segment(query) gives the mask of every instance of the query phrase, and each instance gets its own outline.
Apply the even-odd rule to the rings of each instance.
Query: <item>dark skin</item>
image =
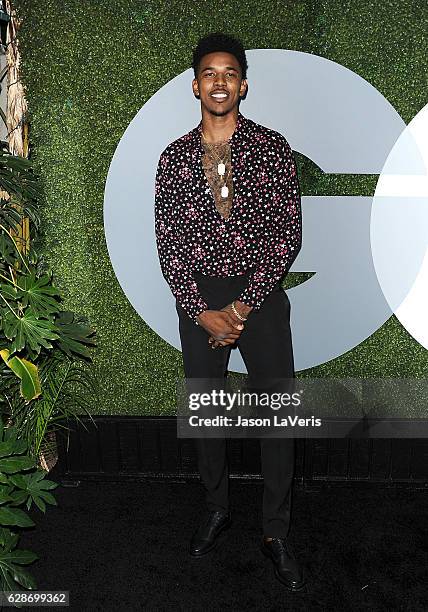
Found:
[[[194,94],[200,97],[202,118],[202,128],[206,141],[212,143],[228,140],[233,133],[237,122],[239,99],[245,94],[247,87],[247,80],[242,78],[242,73],[240,65],[234,55],[226,52],[214,52],[204,55],[199,66],[197,78],[193,78],[192,85]],[[228,304],[220,310],[205,310],[197,318],[198,323],[207,331],[212,348],[234,344],[239,338],[244,328],[244,324],[233,312],[231,304]],[[242,317],[247,318],[251,312],[252,307],[236,299],[235,308]],[[211,96],[213,92],[219,90],[228,94],[227,98],[220,101]]]

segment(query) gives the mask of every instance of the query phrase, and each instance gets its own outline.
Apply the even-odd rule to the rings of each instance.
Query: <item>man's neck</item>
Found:
[[[217,116],[207,112],[202,111],[202,129],[205,141],[209,143],[224,142],[230,138],[235,129],[238,115],[238,110],[237,108],[223,116]]]

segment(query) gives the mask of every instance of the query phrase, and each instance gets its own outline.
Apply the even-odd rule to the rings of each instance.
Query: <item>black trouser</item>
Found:
[[[290,326],[290,302],[285,292],[278,284],[262,305],[259,311],[252,311],[236,344],[239,349],[247,369],[249,380],[266,377],[293,378],[295,374]],[[266,537],[287,537],[290,526],[292,483],[294,468],[294,438],[267,438],[260,438],[262,474],[264,479],[263,510],[263,532]],[[204,328],[195,324],[176,300],[185,375],[188,378],[223,378],[227,373],[231,344],[213,350],[208,342],[209,335]],[[225,438],[195,438],[200,476],[205,488],[208,510],[229,511],[229,479]],[[222,278],[205,276],[199,273],[193,273],[201,294],[210,308],[219,310],[236,299],[248,283],[248,275]]]

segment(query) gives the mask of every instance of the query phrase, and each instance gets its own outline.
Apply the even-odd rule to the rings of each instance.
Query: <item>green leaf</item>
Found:
[[[21,474],[15,474],[10,476],[9,477],[9,482],[17,487],[17,488],[26,490],[27,488],[27,479]]]
[[[3,553],[7,553],[14,549],[17,545],[20,535],[12,533],[10,529],[1,527],[0,530],[0,540],[2,543],[4,548]]]
[[[4,234],[0,234],[0,260],[3,261],[7,265],[14,266],[16,261],[16,249],[12,241],[8,236]],[[2,225],[11,225],[7,221]]]
[[[46,511],[46,505],[43,500],[39,496],[35,495],[32,498],[32,499],[37,506],[41,511],[45,513]]]
[[[25,589],[36,589],[36,583],[32,575],[28,571],[23,568],[18,567],[13,564],[8,564],[11,569],[12,574],[15,581],[22,585]]]
[[[15,286],[11,284],[2,283],[1,285],[0,283],[0,291],[4,298],[16,301],[16,300],[21,298],[22,296],[22,292],[18,290],[17,290]]]
[[[5,151],[0,151],[0,184],[2,189],[6,191],[11,195],[11,199],[16,198],[20,202],[24,201],[28,205],[29,202],[36,200],[42,196],[41,186],[37,177],[32,170],[33,165],[32,161],[22,156],[11,154]],[[8,205],[11,207],[12,202]]]
[[[16,508],[0,507],[0,524],[5,525],[13,525],[21,527],[28,527],[36,525],[32,520],[22,509]]]
[[[96,346],[95,342],[90,336],[94,334],[94,330],[90,326],[83,322],[77,320],[74,313],[69,311],[60,311],[55,321],[59,335],[58,345],[67,355],[71,357],[73,353],[80,355],[87,358],[91,358],[87,345],[92,346]]]
[[[15,550],[11,552],[0,553],[0,562],[7,562],[16,563],[24,565],[29,564],[40,558],[35,553],[29,550],[25,550],[21,549],[22,550]]]
[[[21,396],[28,402],[37,397],[41,394],[41,387],[37,367],[32,363],[26,359],[15,356],[9,357],[10,353],[8,349],[0,350],[1,357],[6,364],[15,374],[21,381],[20,390]]]
[[[10,494],[5,491],[0,491],[0,504],[7,503],[5,502],[13,501],[11,494]]]
[[[46,491],[40,491],[39,496],[40,494],[40,498],[42,498],[48,503],[52,505],[57,505],[57,502],[53,495],[49,493]]]
[[[4,440],[7,441],[12,440],[16,440],[17,438],[17,434],[18,434],[16,425],[11,425],[9,426],[4,428],[3,434],[4,436]]]
[[[40,484],[40,489],[42,490],[53,489],[58,487],[59,485],[60,484],[46,479]]]
[[[3,472],[11,474],[22,470],[31,468],[35,466],[36,460],[28,456],[17,456],[15,457],[9,457],[0,459],[0,472]]]
[[[12,569],[9,564],[3,564],[5,565],[0,564],[0,570],[2,578],[2,590],[12,591],[17,590],[16,588],[17,584],[14,581],[12,577]]]
[[[0,442],[0,458],[13,454],[21,454],[27,450],[27,443],[22,439],[18,440],[10,440],[6,442]]]
[[[39,354],[41,347],[48,349],[53,348],[49,340],[55,340],[59,337],[55,330],[55,324],[50,320],[37,318],[39,315],[29,306],[25,311],[23,315],[14,313],[9,310],[3,318],[3,331],[6,337],[12,342],[11,349],[11,353],[23,350],[27,345],[35,352]]]
[[[30,274],[22,275],[18,278],[17,283],[22,292],[22,305],[25,309],[29,304],[34,310],[36,317],[42,317],[49,318],[49,315],[59,312],[59,302],[51,296],[56,296],[60,297],[60,293],[58,289],[51,285],[51,274],[44,274],[36,279],[36,274],[34,270]]]
[[[27,499],[28,495],[25,491],[21,490],[18,490],[14,491],[10,494],[11,502],[12,500],[14,505],[20,505],[24,503]]]
[[[32,473],[26,474],[23,477],[27,486],[28,482],[28,481],[33,482],[38,482],[42,480],[45,482],[48,482],[44,479],[48,472],[44,470],[40,469],[38,469],[38,470]]]
[[[30,474],[12,476],[10,480],[18,478],[17,485],[25,497],[23,500],[28,499],[28,508],[31,508],[31,502],[32,500],[44,513],[46,508],[45,502],[52,505],[57,505],[57,500],[45,489],[52,489],[57,487],[59,484],[49,480],[44,480],[44,477],[47,472],[43,470],[38,470]]]

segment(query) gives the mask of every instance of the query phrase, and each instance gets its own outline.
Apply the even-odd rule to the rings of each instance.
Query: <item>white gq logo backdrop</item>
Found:
[[[352,71],[332,61],[307,53],[277,49],[248,50],[248,96],[239,108],[244,115],[283,134],[294,150],[313,160],[325,173],[380,174],[374,197],[348,196],[302,197],[303,246],[290,271],[315,273],[309,280],[287,291],[291,304],[291,322],[296,371],[316,366],[346,353],[371,335],[394,313],[418,342],[428,348],[428,293],[428,183],[427,179],[428,107],[424,108],[407,127],[396,111],[377,89]],[[120,141],[111,163],[105,190],[104,213],[106,238],[111,261],[119,282],[132,305],[148,325],[165,340],[180,350],[177,318],[173,297],[159,267],[154,232],[154,181],[159,154],[168,144],[197,125],[200,120],[200,105],[191,92],[192,69],[188,69],[169,82],[148,101],[131,122]],[[243,373],[246,369],[238,350],[232,350],[228,369]]]

